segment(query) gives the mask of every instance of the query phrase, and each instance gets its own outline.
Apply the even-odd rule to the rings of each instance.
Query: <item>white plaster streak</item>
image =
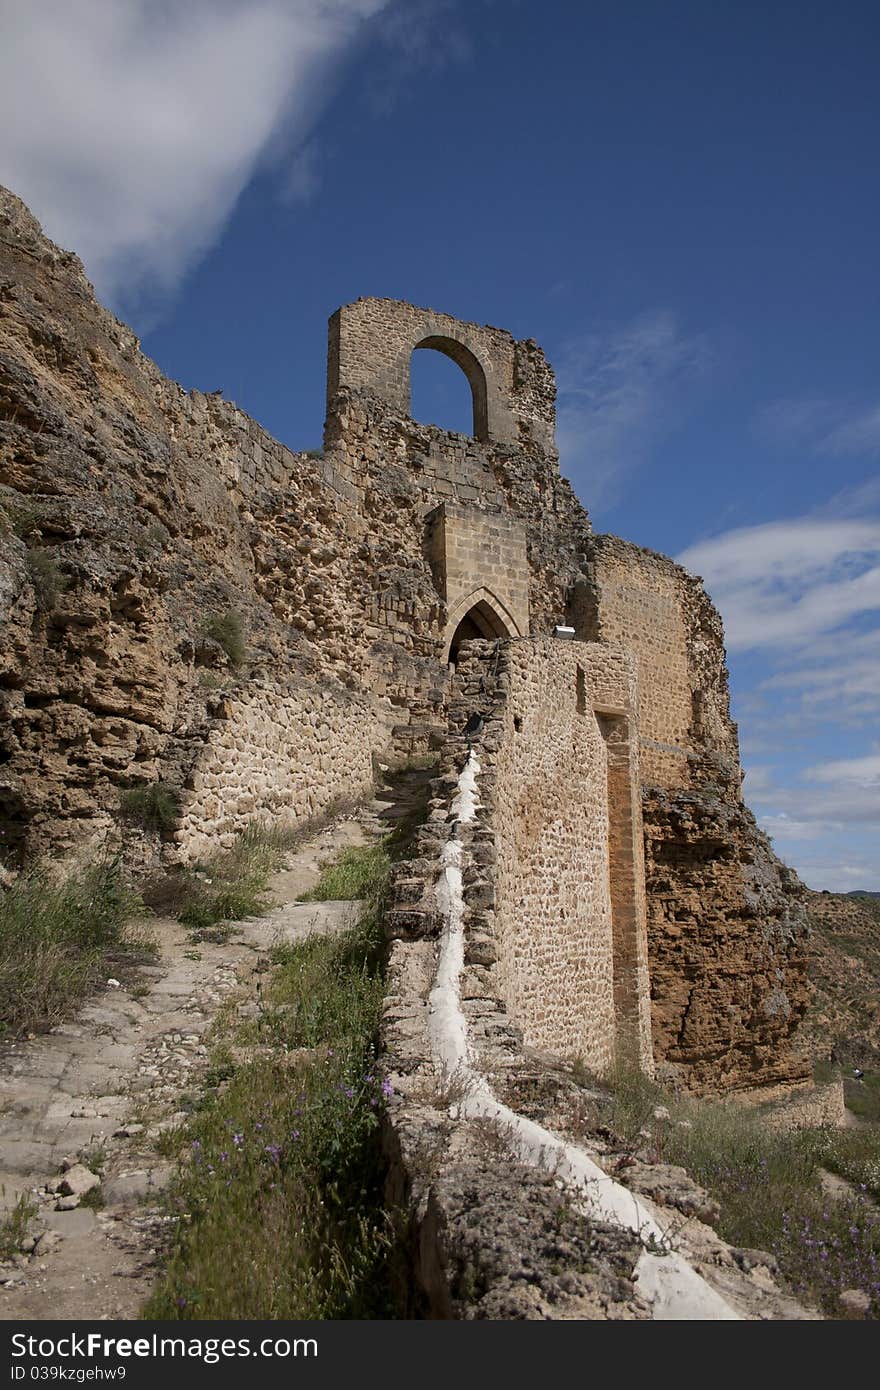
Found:
[[[441,854],[441,872],[436,888],[436,899],[444,921],[434,985],[429,996],[429,1030],[433,1060],[446,1083],[454,1078],[461,1083],[463,1098],[458,1112],[464,1117],[491,1119],[503,1128],[515,1153],[525,1163],[549,1172],[562,1184],[577,1191],[583,1208],[594,1218],[633,1230],[646,1246],[636,1265],[635,1279],[640,1292],[650,1303],[656,1320],[739,1320],[740,1316],[672,1247],[670,1234],[630,1190],[612,1180],[583,1150],[566,1142],[497,1101],[486,1078],[470,1066],[466,1020],[460,1002],[460,979],[464,961],[464,906],[462,886],[462,847],[454,832]],[[460,825],[472,821],[479,806],[477,779],[481,766],[471,749],[451,807]]]
[[[446,925],[442,936],[434,986],[429,997],[429,1028],[434,1060],[447,1080],[468,1067],[467,1023],[460,1008],[459,983],[464,961],[463,904],[461,864],[462,846],[454,837],[447,842],[441,855],[441,873],[436,890],[437,900]],[[451,805],[459,823],[469,823],[480,805],[475,784],[480,765],[472,749],[459,780],[457,794]]]

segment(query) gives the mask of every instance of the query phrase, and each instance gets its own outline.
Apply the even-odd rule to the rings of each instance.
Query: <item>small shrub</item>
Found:
[[[143,910],[139,899],[125,886],[118,858],[105,858],[56,884],[39,868],[22,875],[0,895],[0,1034],[48,1027],[70,1012],[87,993],[94,989],[106,973],[108,962],[144,948],[144,943],[132,935],[129,920]]]
[[[123,818],[151,832],[163,832],[173,829],[179,816],[181,800],[180,791],[169,784],[161,781],[143,786],[133,787],[123,792],[120,798],[120,811]]]
[[[35,592],[39,608],[44,612],[51,612],[55,607],[61,595],[68,586],[67,578],[60,569],[56,560],[48,551],[40,547],[35,547],[28,550],[26,560],[28,575]]]
[[[176,870],[148,881],[141,890],[144,902],[154,912],[175,917],[193,930],[200,940],[219,940],[218,934],[206,935],[219,924],[261,915],[266,911],[265,897],[270,875],[280,867],[288,850],[303,837],[303,829],[272,828],[255,824],[240,834],[231,848],[212,855],[194,866]]]
[[[29,1194],[21,1194],[12,1210],[0,1221],[0,1260],[10,1260],[20,1251],[22,1243],[26,1238],[31,1220],[37,1215],[38,1207]]]
[[[203,635],[217,642],[222,647],[232,667],[240,665],[244,658],[246,650],[241,616],[232,608],[223,613],[211,615],[202,627]]]
[[[8,498],[5,505],[5,511],[8,518],[8,530],[18,538],[26,541],[41,534],[41,525],[43,518],[43,510],[39,503],[32,499],[23,497],[18,497],[14,499]]]

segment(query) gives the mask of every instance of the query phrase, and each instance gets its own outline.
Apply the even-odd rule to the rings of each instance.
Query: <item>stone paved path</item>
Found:
[[[7,1047],[0,1057],[0,1186],[7,1211],[23,1192],[35,1193],[41,1208],[31,1230],[41,1232],[35,1249],[0,1267],[0,1319],[104,1319],[137,1317],[156,1275],[156,1246],[163,1217],[155,1199],[173,1170],[161,1153],[162,1134],[185,1119],[178,1102],[207,1066],[206,1034],[222,1002],[237,991],[246,1009],[269,949],[276,943],[343,929],[357,917],[357,903],[298,903],[295,899],[317,882],[320,865],[387,828],[407,806],[377,798],[356,818],[340,820],[288,857],[284,868],[272,881],[273,908],[267,916],[235,924],[233,938],[225,944],[191,944],[186,929],[170,919],[151,924],[162,953],[157,964],[144,968],[136,991],[109,986],[69,1022],[40,1037]],[[103,1207],[62,1210],[43,1189],[58,1176],[63,1163],[91,1150],[104,1150]]]

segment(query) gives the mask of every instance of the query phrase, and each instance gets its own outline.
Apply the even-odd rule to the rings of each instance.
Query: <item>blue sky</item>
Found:
[[[880,205],[880,9],[873,3],[636,0],[250,0],[0,0],[0,180],[22,195],[57,241],[80,252],[103,298],[142,335],[145,350],[185,386],[222,390],[292,447],[316,447],[322,434],[326,319],[336,306],[362,294],[405,298],[539,340],[558,373],[561,463],[599,528],[676,556],[703,577],[723,614],[750,801],[779,851],[813,887],[880,889],[877,843],[880,810],[880,368],[878,364]],[[466,428],[464,381],[442,357],[420,353],[413,413],[446,426]]]

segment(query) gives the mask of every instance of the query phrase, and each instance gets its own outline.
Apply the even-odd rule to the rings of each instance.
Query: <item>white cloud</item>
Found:
[[[323,107],[329,73],[369,18],[385,7],[382,0],[155,0],[0,0],[0,180],[26,201],[52,238],[81,255],[101,294],[128,303],[139,290],[169,290],[216,238],[262,156],[284,135],[289,151],[304,143]]]
[[[857,758],[830,760],[815,765],[806,769],[805,775],[808,779],[820,782],[839,783],[867,789],[873,789],[878,798],[876,813],[880,817],[880,752]]]
[[[832,856],[823,856],[801,862],[798,867],[799,875],[807,886],[817,891],[825,890],[843,893],[859,889],[876,892],[878,883],[877,864],[867,859],[851,858],[842,859]]]
[[[763,756],[745,780],[745,793],[765,831],[773,837],[777,850],[811,886],[839,891],[876,885],[880,865],[865,851],[880,830],[880,754],[875,747],[856,756],[816,758],[840,745],[841,726],[875,728],[880,705],[880,518],[855,505],[855,491],[833,498],[823,512],[731,531],[692,547],[677,558],[690,569],[701,571],[722,613],[730,649],[756,652],[763,673],[742,700],[752,752]],[[863,503],[877,503],[873,486],[857,489]]]
[[[814,641],[818,635],[834,631],[856,617],[880,611],[880,520],[805,517],[737,529],[690,547],[676,558],[689,570],[702,575],[724,618],[727,641],[731,649],[791,647]]]
[[[704,337],[684,334],[673,313],[660,312],[640,317],[628,325],[606,334],[592,334],[566,344],[555,363],[559,393],[557,437],[564,472],[578,475],[588,489],[592,507],[611,504],[623,476],[641,463],[653,444],[675,420],[683,388],[706,370],[712,358]]]

